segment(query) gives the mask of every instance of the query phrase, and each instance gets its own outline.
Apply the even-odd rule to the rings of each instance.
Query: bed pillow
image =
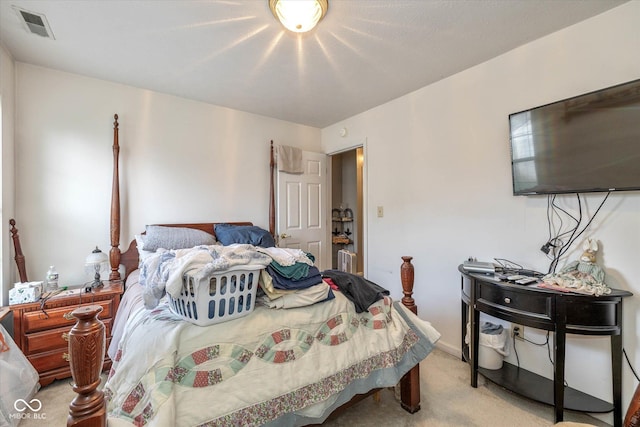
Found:
[[[262,247],[275,247],[275,242],[271,234],[267,231],[257,226],[242,226],[226,224],[217,224],[215,227],[216,238],[224,245],[228,245],[236,243],[245,244],[249,244]]]
[[[145,250],[144,245],[144,239],[142,235],[134,235],[139,256],[139,261],[142,262],[150,256],[154,254],[154,252],[152,251]]]
[[[214,236],[204,231],[200,230],[182,227],[172,227],[153,225],[146,226],[146,233],[143,237],[144,243],[143,247],[145,251],[155,252],[158,248],[171,249],[178,249],[189,248],[201,245],[212,245],[216,244],[216,240]]]

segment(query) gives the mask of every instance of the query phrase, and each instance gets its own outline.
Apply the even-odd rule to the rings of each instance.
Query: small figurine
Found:
[[[578,292],[592,294],[597,296],[611,293],[611,289],[604,282],[605,276],[605,272],[600,266],[596,264],[596,253],[598,249],[597,241],[589,237],[583,244],[584,251],[579,260],[574,261],[570,263],[557,273],[547,275],[542,279],[545,284],[564,288]]]

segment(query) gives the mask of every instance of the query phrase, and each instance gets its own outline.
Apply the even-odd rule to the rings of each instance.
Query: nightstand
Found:
[[[38,372],[41,386],[45,386],[57,379],[67,378],[71,376],[68,358],[68,333],[77,320],[70,313],[80,306],[99,305],[103,309],[98,318],[104,323],[106,332],[106,347],[108,348],[111,336],[111,329],[120,301],[124,288],[121,281],[104,281],[105,285],[88,293],[81,288],[64,291],[48,300],[43,305],[40,301],[31,303],[17,304],[9,307],[13,313],[14,323],[14,340]],[[108,370],[111,365],[111,361],[105,353],[103,370]]]

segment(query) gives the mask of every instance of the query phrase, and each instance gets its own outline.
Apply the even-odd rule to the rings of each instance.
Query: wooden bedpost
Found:
[[[69,333],[69,359],[71,373],[74,381],[73,390],[77,395],[69,406],[68,427],[103,427],[107,425],[106,414],[106,405],[103,392],[97,389],[101,381],[100,374],[103,367],[106,348],[106,336],[105,325],[97,318],[103,307],[97,305],[79,307],[71,313],[78,320]],[[121,253],[119,248],[120,228],[120,207],[118,161],[119,154],[118,121],[118,115],[114,114],[114,121],[112,197],[111,201],[110,236],[111,240],[110,261],[111,271],[109,280],[121,280],[119,269],[121,258]]]
[[[69,407],[69,414],[67,421],[67,427],[106,427],[106,411],[103,392],[97,389],[101,381],[100,374],[102,370],[106,343],[105,334],[105,326],[97,317],[102,310],[101,306],[97,305],[78,307],[71,314],[78,320],[69,333],[69,360],[74,383],[73,390],[77,394]]]
[[[275,193],[274,184],[275,162],[273,140],[271,140],[270,151],[270,199],[269,204],[269,231],[274,238],[277,243],[276,233],[275,218]]]
[[[121,253],[119,248],[120,230],[120,207],[119,184],[119,170],[118,166],[119,158],[119,132],[118,115],[114,114],[114,121],[113,159],[113,170],[112,193],[111,206],[110,229],[111,246],[110,253],[110,260],[111,272],[108,280],[120,280],[119,266]]]
[[[624,421],[624,427],[636,427],[640,426],[640,383],[636,389],[628,408]]]
[[[15,226],[17,222],[13,219],[10,219],[9,224],[10,222],[11,227],[10,231],[12,235],[13,242],[15,251],[15,261],[17,265],[19,276],[21,282],[28,282],[25,262],[25,258],[22,252],[19,234],[18,235],[18,230]]]
[[[402,299],[402,303],[408,308],[415,314],[417,314],[417,308],[414,299],[412,298],[414,283],[414,266],[410,263],[413,257],[409,256],[402,256],[403,262],[401,266],[401,282],[402,284],[404,297]]]
[[[420,410],[420,386],[419,363],[401,378],[400,388],[401,394],[401,405],[408,413],[414,413]],[[402,256],[403,262],[400,269],[401,271],[401,280],[404,296],[401,301],[407,308],[417,315],[417,307],[412,297],[414,284],[414,266],[411,264],[412,256]]]

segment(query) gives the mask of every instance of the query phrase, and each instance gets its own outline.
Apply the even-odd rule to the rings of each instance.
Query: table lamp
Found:
[[[87,257],[85,261],[85,267],[90,271],[95,272],[94,280],[92,282],[88,282],[85,287],[86,292],[91,290],[102,286],[101,275],[101,270],[106,267],[108,260],[108,256],[104,253],[96,246],[96,247]]]

